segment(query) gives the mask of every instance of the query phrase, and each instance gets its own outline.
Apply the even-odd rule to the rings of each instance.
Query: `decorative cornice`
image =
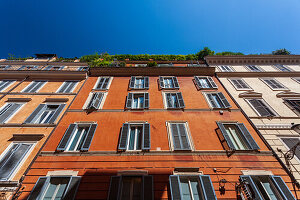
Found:
[[[260,93],[252,91],[248,91],[246,92],[240,93],[239,96],[240,98],[249,97],[262,97],[262,93]]]
[[[275,95],[280,98],[289,97],[300,97],[300,93],[293,92],[289,91],[283,91],[285,92],[281,92]]]
[[[277,71],[279,72],[216,72],[217,76],[220,77],[300,77],[300,73],[299,71],[285,72]]]
[[[256,127],[261,130],[278,130],[276,129],[285,130],[289,130],[291,129],[291,125],[289,124],[257,124]]]

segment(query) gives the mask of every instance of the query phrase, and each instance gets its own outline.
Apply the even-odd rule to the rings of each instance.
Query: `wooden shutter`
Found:
[[[175,89],[179,89],[179,84],[177,78],[178,77],[172,77],[173,83]]]
[[[290,149],[296,145],[299,141],[299,138],[297,137],[293,138],[281,138],[282,140],[288,147]],[[296,157],[299,159],[300,159],[300,146],[298,146],[295,152]]]
[[[172,108],[175,106],[172,104],[171,93],[165,93],[166,102],[167,106],[167,108]]]
[[[108,89],[108,85],[110,80],[110,77],[109,77],[105,78],[105,79],[101,89],[105,90]]]
[[[144,108],[147,109],[149,108],[149,93],[147,92],[145,93],[144,94]]]
[[[94,93],[92,98],[91,101],[90,105],[89,105],[88,109],[99,109],[100,106],[103,98],[104,97],[104,93],[100,92],[95,92],[97,93]]]
[[[132,108],[133,94],[132,93],[128,93],[127,99],[126,102],[126,108],[131,109]]]
[[[218,87],[212,78],[213,77],[207,77],[207,78],[209,82],[212,87],[212,88],[217,89]]]
[[[242,131],[241,132],[249,146],[250,146],[250,149],[256,150],[260,149],[259,147],[253,138],[248,130],[243,123],[239,123],[237,124],[238,128]]]
[[[151,144],[150,129],[150,124],[148,123],[144,123],[143,126],[143,132],[142,147],[143,150],[150,150]]]
[[[247,191],[244,192],[249,195],[253,200],[259,200],[263,199],[261,195],[260,194],[260,193],[252,179],[251,176],[247,175],[244,175],[240,176],[240,181],[245,183],[247,185],[242,188]],[[252,189],[247,189],[250,187]]]
[[[46,108],[46,104],[40,104],[32,113],[25,121],[24,123],[34,123],[34,122],[40,115],[45,109]]]
[[[71,82],[65,81],[59,90],[58,93],[65,93],[65,91]]]
[[[288,105],[292,107],[292,109],[293,109],[298,112],[299,115],[300,113],[300,105],[299,105],[294,101],[293,100],[289,100],[285,99],[284,101],[288,103]],[[298,99],[299,103],[300,104],[300,102]]]
[[[81,177],[76,176],[72,176],[71,178],[70,176],[70,180],[66,190],[63,199],[71,200],[75,199],[75,198],[79,184],[80,184]]]
[[[201,184],[204,196],[205,196],[205,200],[217,200],[213,185],[212,186],[212,182],[209,175],[200,175],[199,177]]]
[[[65,104],[60,104],[49,121],[49,124],[54,124],[56,120],[64,108],[65,106]]]
[[[81,148],[81,151],[88,151],[91,144],[92,140],[94,136],[95,131],[97,127],[97,124],[91,124],[89,127],[87,134],[84,141],[83,140],[83,144]]]
[[[274,115],[261,100],[257,99],[250,99],[249,101],[251,104],[259,114],[261,116],[274,116]]]
[[[227,144],[230,149],[235,149],[235,148],[225,128],[225,127],[222,122],[216,122],[225,140]]]
[[[283,180],[280,176],[271,176],[271,178],[275,185],[277,189],[278,189],[285,200],[296,200],[295,198]]]
[[[7,120],[8,119],[23,105],[21,104],[13,103],[9,103],[1,110],[6,109],[4,112],[1,112],[0,117],[0,123],[5,123]]]
[[[181,143],[181,149],[184,150],[188,150],[192,149],[190,147],[189,140],[185,124],[181,123],[177,124],[177,125],[179,132]]]
[[[185,106],[184,101],[182,95],[182,94],[183,93],[179,92],[177,94],[176,92],[177,100],[177,101],[179,108],[184,108]]]
[[[174,200],[181,200],[181,189],[180,185],[179,176],[175,175],[170,175],[169,178],[170,185],[171,199]]]
[[[153,177],[150,175],[146,176],[143,176],[143,200],[152,200],[154,199],[153,188]]]
[[[178,124],[172,123],[170,125],[173,141],[173,146],[174,150],[181,150],[181,145],[179,131],[177,125]]]
[[[34,81],[28,85],[22,92],[26,92],[25,93],[31,92],[32,88],[36,86],[35,85],[39,82]]]
[[[145,89],[149,89],[149,77],[147,76],[145,77],[144,78],[144,87]]]
[[[210,103],[212,108],[217,108],[217,106],[213,98],[213,94],[209,93],[206,93],[207,99],[208,99]]]
[[[135,87],[135,79],[136,79],[133,75],[130,80],[129,87],[132,89],[136,88]]]
[[[27,90],[27,87],[26,89],[27,91],[25,92],[29,92],[33,93],[38,91],[36,90],[39,90],[45,83],[45,81],[35,81],[34,83],[36,84],[33,84],[33,87],[30,87],[32,88]]]
[[[73,91],[73,89],[78,82],[76,81],[67,81],[65,85],[67,86],[65,87],[63,86],[59,92],[65,93],[69,93]]]
[[[1,80],[0,91],[2,91],[3,90],[10,85],[13,81],[7,80],[3,80],[2,82]]]
[[[238,79],[231,79],[231,81],[237,89],[242,89],[243,87],[241,84],[240,80]]]
[[[217,93],[225,108],[227,108],[231,107],[231,106],[225,97],[222,93],[223,92],[219,92]]]
[[[195,76],[194,77],[194,78],[197,88],[200,89],[202,88],[202,86],[200,82],[199,77]]]
[[[105,78],[101,77],[99,77],[99,81],[95,89],[102,89],[102,86],[104,82]]]
[[[119,141],[119,145],[118,149],[121,150],[126,150],[127,141],[128,139],[129,127],[130,127],[129,123],[124,123],[122,127]]]
[[[30,194],[28,198],[28,200],[36,200],[40,198],[44,191],[47,184],[46,183],[50,181],[50,177],[40,177],[36,183]]]
[[[111,200],[119,200],[121,179],[121,176],[112,176],[111,179],[110,184],[108,198],[106,199]]]
[[[59,144],[56,150],[59,151],[65,151],[66,149],[66,147],[69,142],[70,138],[74,132],[77,128],[78,127],[77,124],[70,124],[68,128],[64,134],[64,135]]]
[[[162,89],[165,88],[164,83],[164,78],[160,76],[159,79],[160,88]]]

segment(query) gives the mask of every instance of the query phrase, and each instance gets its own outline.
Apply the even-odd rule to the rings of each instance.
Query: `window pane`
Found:
[[[220,99],[218,95],[216,94],[212,94],[212,97],[217,107],[217,108],[221,108],[224,107],[223,104]]]
[[[202,87],[205,88],[211,88],[211,86],[207,78],[199,78],[199,81]]]
[[[134,150],[135,136],[135,131],[136,131],[135,127],[131,127],[130,131],[129,142],[128,146],[128,150]]]
[[[231,124],[226,124],[224,125],[227,133],[235,148],[235,149],[239,150],[243,150],[248,149],[246,144],[245,143],[245,142],[242,137],[240,132],[236,126],[237,125]]]
[[[172,78],[164,78],[164,82],[165,88],[173,88],[174,87]]]
[[[65,190],[69,181],[69,178],[57,178],[53,177],[50,179],[50,183],[47,189],[43,199],[46,200],[50,200],[54,199],[57,200],[61,200],[63,196]]]
[[[192,200],[190,191],[189,186],[189,182],[188,178],[180,178],[181,191],[182,193],[183,200],[191,200],[191,198]]]
[[[124,200],[138,200],[142,199],[142,177],[129,177],[123,176],[122,179],[122,188],[121,199]]]

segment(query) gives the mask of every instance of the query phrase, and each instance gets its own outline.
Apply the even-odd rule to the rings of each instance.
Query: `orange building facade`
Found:
[[[127,64],[127,67],[109,68],[91,68],[87,80],[42,149],[39,155],[26,173],[18,194],[19,199],[156,199],[272,199],[295,199],[299,197],[299,192],[295,191],[288,175],[261,138],[260,134],[251,126],[248,120],[226,92],[215,76],[215,69],[204,64],[189,66],[183,62],[172,66],[150,67],[133,67],[135,63]]]

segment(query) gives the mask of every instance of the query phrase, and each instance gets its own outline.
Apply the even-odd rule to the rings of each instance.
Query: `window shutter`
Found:
[[[199,80],[199,77],[195,76],[194,75],[194,79],[198,88],[201,89],[202,87],[202,86]]]
[[[60,104],[49,121],[49,124],[54,124],[56,120],[64,108],[65,106],[65,104]]]
[[[294,101],[285,99],[284,101],[288,103],[288,106],[289,104],[292,108],[293,109],[300,113],[300,105],[299,105],[296,103]]]
[[[263,100],[257,99],[253,99],[249,100],[249,101],[255,109],[259,114],[261,116],[275,116],[275,114],[261,101]]]
[[[133,75],[130,80],[129,88],[130,87],[132,89],[136,88],[135,87],[135,78]]]
[[[110,78],[105,78],[103,85],[101,89],[106,90],[108,87],[108,83],[109,85]]]
[[[24,123],[28,124],[33,123],[34,123],[34,122],[41,112],[44,112],[42,111],[46,108],[46,104],[40,104],[32,113],[25,121]]]
[[[261,195],[260,194],[260,193],[252,179],[251,176],[247,175],[244,175],[240,176],[240,181],[244,182],[245,184],[246,182],[246,187],[243,187],[244,190],[248,190],[244,192],[247,194],[249,194],[250,198],[249,199],[252,197],[253,200],[259,200],[263,199]],[[247,189],[250,187],[252,189]]]
[[[77,128],[77,124],[70,124],[68,128],[64,134],[64,135],[59,144],[56,150],[59,151],[63,151],[65,150],[68,143],[70,139],[70,138],[74,132]]]
[[[28,198],[28,200],[36,200],[40,198],[43,193],[43,191],[44,191],[47,184],[46,183],[50,181],[50,177],[40,177],[36,183],[30,194]]]
[[[179,123],[181,124],[177,124],[180,136],[181,142],[181,147],[182,145],[181,149],[184,150],[189,150],[191,149],[189,143],[189,139],[187,133],[186,127],[185,124]]]
[[[171,94],[169,93],[165,93],[166,102],[167,104],[167,108],[173,108],[174,107],[172,103]]]
[[[78,186],[79,186],[81,177],[76,176],[72,176],[71,178],[70,176],[70,180],[66,191],[63,199],[66,199],[71,200],[75,199],[75,196],[77,192]]]
[[[154,199],[153,188],[153,177],[150,175],[146,176],[143,176],[143,200],[152,200]]]
[[[273,181],[277,188],[285,199],[286,200],[296,200],[295,198],[283,180],[280,176],[271,176],[272,181]]]
[[[132,105],[133,95],[132,93],[128,93],[126,104],[126,108],[131,109]]]
[[[177,125],[178,124],[170,124],[171,128],[172,135],[173,139],[173,146],[174,150],[181,150],[181,146],[180,139],[179,131]]]
[[[69,93],[73,92],[74,88],[78,82],[79,81],[70,81],[70,83],[68,87],[65,92],[68,93]]]
[[[144,94],[144,108],[147,109],[149,108],[149,93],[147,92],[145,93]]]
[[[160,76],[159,79],[160,88],[163,89],[165,87],[164,84],[164,78]]]
[[[102,89],[103,81],[104,83],[105,78],[101,77],[99,77],[99,81],[95,89]]]
[[[174,86],[175,89],[179,89],[179,84],[177,78],[178,77],[172,77],[173,82]]]
[[[211,93],[207,93],[206,95],[211,105],[211,107],[216,108],[217,108],[217,106],[215,102]]]
[[[129,127],[129,123],[124,123],[122,127],[122,128],[119,141],[119,148],[117,149],[122,150],[126,150],[126,148],[128,137]]]
[[[65,93],[67,88],[71,82],[64,82],[62,86],[59,90],[58,93]]]
[[[150,124],[148,123],[144,123],[143,126],[143,133],[142,148],[144,150],[150,150],[151,145],[150,128]]]
[[[22,92],[29,93],[27,92],[31,92],[31,90],[38,84],[36,83],[38,82],[34,81],[28,85]]]
[[[147,77],[144,77],[144,87],[145,89],[149,89],[149,77],[145,76]]]
[[[180,92],[176,93],[176,94],[179,107],[180,108],[184,108],[185,107],[184,100],[183,99],[182,94],[183,93]]]
[[[243,88],[241,84],[240,80],[236,79],[232,79],[231,81],[237,89],[242,89]]]
[[[13,81],[5,80],[3,81],[1,81],[0,87],[0,91],[4,90],[4,89],[10,85]]]
[[[53,66],[49,65],[50,66],[48,66],[43,70],[51,70]]]
[[[175,175],[170,175],[169,178],[170,184],[171,196],[172,200],[179,200],[183,199],[181,197],[181,189],[180,185],[179,176]]]
[[[91,101],[90,105],[89,105],[88,109],[98,109],[100,107],[102,100],[104,96],[104,94],[100,92],[95,92],[97,93],[94,93],[92,98]]]
[[[8,110],[7,108],[6,111],[2,112],[1,111],[0,118],[0,123],[5,123],[7,119],[17,111],[17,109],[19,109],[22,105],[23,104],[12,103],[8,104],[1,110],[5,109],[5,107],[9,106]]]
[[[121,180],[121,176],[112,176],[111,178],[110,185],[109,189],[108,200],[118,200],[119,198],[119,192]]]
[[[36,83],[30,91],[27,91],[32,93],[34,92],[37,92],[45,83],[45,81],[37,81]]]
[[[217,89],[218,87],[214,81],[211,77],[207,77],[208,80],[212,87],[212,88]]]
[[[222,93],[223,92],[219,92],[217,93],[223,104],[224,104],[225,108],[230,108],[231,106],[225,97]]]
[[[290,149],[296,145],[299,141],[299,139],[297,138],[281,138],[282,140],[288,147]],[[299,159],[300,159],[300,146],[298,146],[295,152],[296,157]]]
[[[213,187],[212,182],[209,175],[200,175],[199,177],[202,187],[203,193],[205,197],[205,200],[217,200],[215,192]]]
[[[91,124],[89,128],[85,139],[81,148],[81,151],[88,151],[91,144],[92,140],[94,136],[95,131],[97,127],[97,124]]]
[[[248,130],[243,123],[239,123],[237,124],[242,133],[244,137],[251,149],[256,150],[260,149],[259,147],[253,138]]]
[[[217,122],[217,124],[221,132],[224,137],[225,140],[227,144],[230,149],[235,149],[235,148],[225,128],[222,122]]]

